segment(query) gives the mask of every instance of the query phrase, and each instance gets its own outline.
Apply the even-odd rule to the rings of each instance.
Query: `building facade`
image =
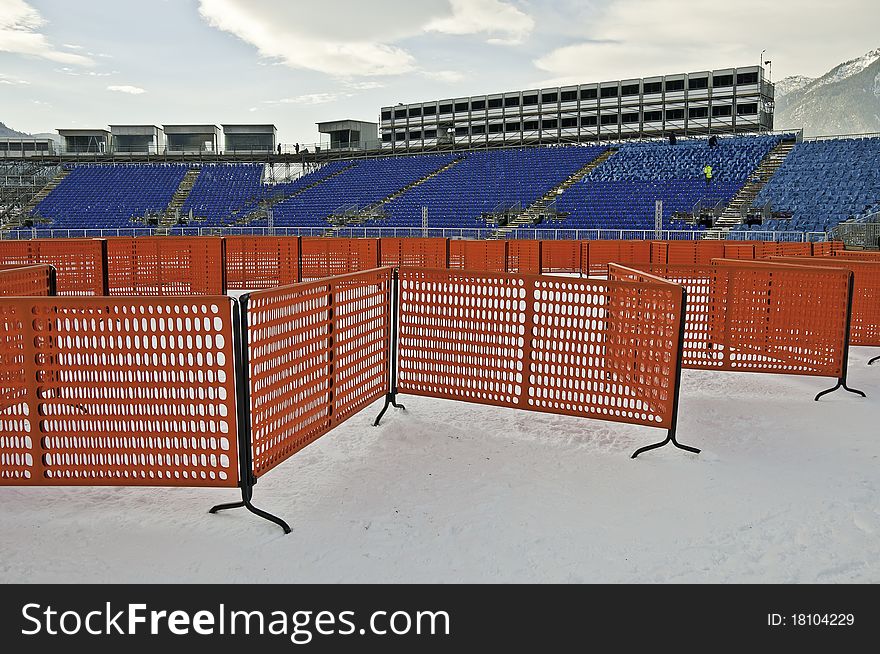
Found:
[[[662,76],[493,94],[383,107],[380,116],[381,143],[384,150],[416,150],[446,145],[469,147],[610,140],[665,136],[673,132],[680,136],[719,133],[759,132],[773,129],[773,85],[766,80],[762,66],[752,66]]]

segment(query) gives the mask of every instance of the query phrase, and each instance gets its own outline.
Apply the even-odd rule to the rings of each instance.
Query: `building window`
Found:
[[[520,100],[519,96],[512,96],[504,98],[504,107],[518,107],[520,104]]]
[[[463,136],[467,136],[469,132],[469,130],[468,126],[461,126],[455,128],[455,135],[456,137]]]
[[[628,124],[637,123],[639,122],[639,113],[624,113],[621,117],[622,123]]]
[[[671,109],[666,111],[666,120],[671,121],[684,120],[684,109]]]
[[[729,87],[733,86],[733,74],[728,74],[726,75],[721,75],[713,76],[713,88],[718,88]]]
[[[469,111],[469,102],[456,102],[454,108],[456,113],[465,112]]]
[[[578,125],[578,121],[577,117],[565,117],[567,118],[562,118],[561,123],[561,128],[576,128]]]
[[[597,116],[582,116],[580,120],[582,127],[597,126]]]
[[[473,125],[471,131],[472,135],[478,135],[485,134],[486,130],[486,126],[481,124],[479,125]]]
[[[453,109],[453,105],[451,104],[443,104],[439,106],[439,113],[442,114],[447,114],[452,113]]]
[[[421,131],[413,131],[409,133],[409,140],[412,141],[421,140],[422,136]]]
[[[423,109],[423,115],[427,116],[430,115],[434,115],[438,112],[436,106],[432,105],[430,106],[425,106]]]
[[[614,98],[618,97],[618,87],[605,87],[600,89],[600,94],[601,98]]]
[[[535,120],[528,121],[523,121],[523,131],[537,131],[539,128],[539,121]]]
[[[737,80],[736,78],[737,85],[744,85],[757,84],[758,80],[758,76],[757,72],[751,72],[749,73],[743,73],[737,74]]]
[[[639,94],[639,84],[632,84],[630,85],[626,85],[621,87],[621,96],[634,96]]]
[[[547,93],[542,93],[542,104],[552,103],[556,103],[558,100],[558,93],[554,92]]]
[[[395,133],[395,140],[398,141],[404,141],[406,137],[406,133],[404,132],[399,132]]]
[[[616,125],[618,122],[618,118],[617,114],[606,114],[601,116],[601,125]]]
[[[662,120],[662,111],[646,111],[643,115],[643,120],[646,122],[658,122]]]
[[[689,108],[688,115],[690,119],[704,118],[708,117],[708,107],[695,107],[693,108]]]
[[[384,122],[385,121],[391,120],[392,115],[390,110],[383,110],[381,113],[381,118]]]
[[[542,121],[542,129],[547,130],[555,130],[558,125],[558,119],[546,119]]]
[[[662,92],[662,82],[645,82],[643,85],[643,94],[656,94]]]
[[[503,130],[503,124],[501,123],[494,123],[489,125],[489,130],[488,130],[490,134],[501,133]]]
[[[533,106],[538,104],[538,95],[529,95],[527,96],[523,96],[522,103],[523,106]]]
[[[511,122],[505,124],[505,132],[516,132],[520,131],[520,122]]]
[[[684,80],[667,80],[665,83],[665,89],[667,92],[676,91],[684,91]]]
[[[577,100],[577,91],[573,90],[568,90],[566,91],[562,91],[560,98],[562,102],[569,102]]]
[[[401,109],[399,110],[395,110],[394,115],[394,119],[399,119],[406,118],[407,114],[407,113],[406,109]]]
[[[688,89],[693,90],[708,89],[708,77],[700,77],[698,78],[689,78],[688,83]]]
[[[422,113],[422,109],[419,107],[415,108],[411,108],[409,111],[409,116],[410,118],[415,117],[421,117]]]
[[[424,133],[424,138],[427,139],[436,139],[437,137],[437,130],[435,129],[431,129],[429,130],[425,130]]]
[[[390,133],[383,133],[382,136],[382,141],[385,142],[391,142],[392,140],[392,134]]]
[[[597,99],[597,88],[589,88],[587,89],[581,89],[580,94],[580,99],[584,100]]]
[[[488,108],[490,109],[501,108],[503,102],[501,98],[493,98],[488,100]]]
[[[474,100],[471,104],[472,111],[485,110],[486,106],[486,100]]]
[[[754,115],[758,113],[758,107],[757,103],[750,103],[746,104],[737,104],[737,115]]]
[[[732,106],[728,105],[722,105],[718,106],[712,106],[712,117],[728,117],[732,116]]]

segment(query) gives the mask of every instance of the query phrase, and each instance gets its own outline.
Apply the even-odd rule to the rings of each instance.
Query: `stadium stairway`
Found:
[[[57,175],[53,178],[30,200],[26,206],[24,214],[27,215],[31,215],[39,203],[49,195],[70,173],[71,169],[62,168]]]
[[[794,140],[785,140],[779,142],[761,161],[746,183],[731,200],[718,219],[713,227],[705,231],[703,238],[709,240],[718,240],[727,238],[730,231],[742,222],[742,210],[750,207],[762,189],[770,180],[797,144]]]
[[[319,179],[312,183],[297,189],[290,193],[276,195],[267,197],[264,206],[251,209],[242,216],[236,216],[237,212],[233,212],[234,220],[230,225],[235,226],[244,225],[254,220],[265,216],[265,210],[284,201],[295,197],[323,183],[333,179],[345,173],[356,166],[356,162],[351,162],[350,164],[326,176]]]
[[[186,172],[183,179],[174,194],[169,204],[163,213],[160,225],[165,227],[174,225],[177,221],[178,215],[196,182],[201,172],[200,167]]]
[[[536,218],[546,212],[551,203],[555,201],[556,197],[588,175],[592,171],[611,157],[617,152],[617,148],[609,148],[601,153],[594,159],[578,170],[561,183],[548,191],[540,198],[528,207],[519,215],[513,219],[512,224],[495,230],[488,238],[494,240],[504,238],[512,231],[521,226],[532,224]]]
[[[358,216],[364,220],[368,220],[378,208],[386,204],[391,202],[412,189],[417,187],[440,175],[461,163],[465,157],[461,155],[425,176],[405,186],[391,194],[365,207],[358,212]],[[324,232],[323,236],[332,236],[348,225],[339,225],[332,227]]]

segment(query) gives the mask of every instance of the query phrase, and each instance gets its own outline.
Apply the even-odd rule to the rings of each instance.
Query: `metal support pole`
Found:
[[[405,410],[405,406],[396,402],[397,394],[398,331],[399,327],[398,323],[399,291],[398,267],[393,269],[390,293],[391,321],[391,332],[389,357],[390,373],[390,390],[386,395],[383,407],[374,422],[374,426],[379,426],[381,420],[389,406]]]
[[[841,375],[837,381],[836,385],[817,394],[814,400],[817,401],[823,396],[841,388],[847,391],[861,396],[866,397],[865,393],[859,390],[850,388],[846,385],[847,377],[849,348],[850,344],[850,335],[852,308],[854,291],[854,274],[850,272],[848,291],[847,312],[845,336]]]

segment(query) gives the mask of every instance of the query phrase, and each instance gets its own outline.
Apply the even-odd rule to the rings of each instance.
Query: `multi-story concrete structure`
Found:
[[[591,141],[663,136],[673,132],[679,135],[752,132],[772,130],[774,86],[766,80],[761,66],[746,67],[493,94],[382,107],[380,127],[382,148],[388,150],[411,150],[453,144],[464,147]]]

